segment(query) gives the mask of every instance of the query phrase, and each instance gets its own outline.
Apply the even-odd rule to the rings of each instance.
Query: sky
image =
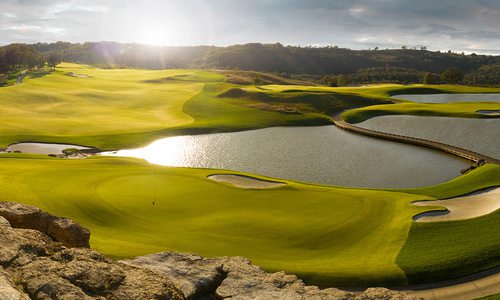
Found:
[[[348,1],[320,0],[144,0],[137,1],[115,0],[0,0],[0,45],[18,42],[24,43],[66,41],[72,42],[103,41],[131,42],[170,46],[189,45],[214,45],[223,46],[253,42],[270,43],[279,42],[286,45],[317,46],[335,45],[354,49],[416,47],[425,47],[434,50],[500,55],[500,0],[352,0]]]

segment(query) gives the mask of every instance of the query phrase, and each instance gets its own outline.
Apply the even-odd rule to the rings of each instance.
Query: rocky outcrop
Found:
[[[205,299],[351,299],[361,300],[376,299],[414,299],[402,293],[381,288],[369,289],[358,295],[332,288],[322,290],[315,286],[308,286],[295,276],[283,272],[267,273],[243,257],[204,258],[193,254],[166,252],[138,257],[131,260],[114,261],[87,247],[69,248],[72,233],[80,235],[84,228],[70,220],[53,216],[33,207],[10,203],[0,203],[0,218],[0,300],[49,299]],[[58,227],[57,234],[49,229]]]
[[[168,278],[143,268],[139,268],[113,261],[88,248],[67,248],[61,242],[56,242],[44,233],[31,229],[20,229],[12,228],[5,218],[0,217],[0,264],[4,270],[1,274],[5,280],[0,276],[0,291],[4,290],[8,292],[9,298],[1,294],[0,299],[27,299],[28,295],[32,299],[114,299],[118,300],[153,299],[185,299],[184,295],[178,290]]]
[[[36,207],[24,205],[16,203],[4,202],[0,202],[0,215],[9,221],[12,226],[16,228],[33,229],[44,233],[52,238],[56,241],[63,243],[67,247],[84,247],[89,248],[90,231],[82,226],[69,219],[65,218],[57,217],[42,211]]]
[[[10,279],[8,275],[8,274],[3,271],[3,268],[0,267],[0,300],[27,300],[29,299],[28,295],[18,290]]]
[[[151,270],[157,274],[170,278],[175,285],[185,294],[188,299],[230,299],[235,300],[242,299],[289,299],[293,300],[312,299],[350,299],[357,300],[380,299],[417,299],[400,292],[391,291],[384,288],[371,288],[358,295],[333,288],[324,289],[322,290],[315,286],[308,286],[294,275],[290,275],[283,272],[268,273],[256,266],[251,264],[250,260],[242,257],[231,257],[205,258],[192,254],[167,252],[138,257],[132,260],[123,260],[122,263]]]

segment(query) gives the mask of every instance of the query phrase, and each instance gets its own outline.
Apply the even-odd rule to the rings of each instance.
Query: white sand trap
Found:
[[[476,113],[488,115],[493,116],[500,116],[500,110],[477,110]]]
[[[442,221],[467,219],[482,216],[493,212],[500,209],[500,187],[495,187],[469,194],[465,196],[457,197],[444,200],[428,201],[422,201],[414,202],[413,205],[424,206],[443,206],[447,208],[449,212],[439,212],[433,211],[417,215],[414,219],[418,222],[425,222]]]
[[[270,181],[263,180],[247,176],[242,175],[222,174],[218,174],[216,175],[209,175],[208,178],[215,181],[229,183],[235,186],[243,188],[260,189],[266,189],[273,188],[285,185],[285,183]]]
[[[67,75],[80,78],[88,78],[89,76],[85,74],[79,74],[71,72],[68,72]]]

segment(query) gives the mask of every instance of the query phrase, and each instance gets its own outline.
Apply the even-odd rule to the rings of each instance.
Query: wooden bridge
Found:
[[[340,116],[341,112],[332,117],[335,125],[343,129],[364,135],[400,142],[421,146],[437,150],[454,155],[467,160],[477,163],[482,160],[486,163],[500,164],[500,160],[495,159],[482,154],[458,147],[425,139],[394,134],[377,131],[363,128],[353,125],[343,120]]]

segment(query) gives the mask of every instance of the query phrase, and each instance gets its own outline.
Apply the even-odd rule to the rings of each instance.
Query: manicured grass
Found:
[[[438,281],[462,276],[474,273],[498,266],[500,261],[500,225],[500,210],[485,216],[467,220],[425,223],[413,223],[406,242],[397,259],[397,264],[404,270],[409,282],[416,283]],[[452,197],[456,194],[463,194],[492,186],[500,186],[500,167],[496,165],[485,165],[475,170],[473,177],[461,176],[449,182],[432,187],[420,189],[403,189],[403,191],[422,194],[441,199]]]
[[[246,190],[206,179],[209,174],[229,172],[204,169],[174,168],[156,166],[134,159],[98,157],[82,160],[67,160],[20,154],[10,154],[0,158],[0,188],[3,200],[35,205],[52,213],[72,218],[90,228],[92,233],[91,246],[115,258],[128,257],[167,250],[193,252],[208,256],[239,255],[248,257],[269,271],[283,270],[297,274],[309,282],[322,285],[406,284],[405,274],[396,263],[396,257],[405,243],[413,215],[429,209],[408,205],[413,201],[431,198],[422,194],[433,194],[432,189],[413,189],[410,194],[394,191],[353,189],[304,184],[288,181],[286,186],[269,190]],[[456,187],[468,185],[471,190],[484,185],[478,178],[485,177],[483,167],[448,185],[449,195],[462,191]],[[460,245],[481,244],[487,247],[493,240],[480,235],[472,235]],[[404,270],[410,274],[420,266],[402,264]],[[474,257],[477,267],[485,264],[481,257]],[[488,166],[489,172],[497,174],[500,167]],[[426,252],[414,259],[426,259]],[[451,234],[445,226],[442,234]],[[446,259],[447,251],[439,251]],[[492,182],[499,184],[497,176]]]
[[[364,121],[372,117],[387,115],[405,115],[428,116],[445,116],[454,117],[477,118],[498,118],[498,116],[475,113],[479,110],[500,110],[500,103],[463,102],[465,103],[438,103],[434,104],[418,103],[402,103],[364,107],[347,111],[342,114],[342,118],[348,122],[352,123],[356,123]]]
[[[407,240],[397,259],[397,264],[404,270],[409,281],[415,283],[443,280],[445,278],[449,279],[471,274],[498,266],[500,261],[500,225],[500,210],[482,217],[458,221],[450,221],[431,223],[413,223]]]
[[[492,295],[488,296],[475,299],[476,300],[500,300],[500,294],[494,294],[496,295]]]
[[[206,72],[179,70],[154,71],[148,70],[99,70],[72,64],[61,64],[54,73],[35,79],[27,79],[20,85],[0,88],[0,124],[0,144],[4,145],[21,140],[63,142],[74,142],[78,144],[87,144],[92,140],[92,136],[150,131],[188,124],[194,121],[192,117],[182,111],[184,103],[203,89],[203,83],[180,80],[172,80],[165,84],[156,84],[148,81],[180,75],[196,75],[206,80],[219,80],[223,78]],[[88,78],[78,78],[67,75],[68,72],[88,75]],[[104,146],[101,142],[97,142],[92,146]]]
[[[4,147],[13,142],[30,141],[68,143],[98,147],[104,149],[128,148],[146,144],[159,137],[183,134],[241,130],[273,126],[329,124],[330,120],[325,116],[314,112],[292,115],[274,111],[267,111],[238,105],[229,99],[222,99],[217,96],[222,90],[234,85],[222,82],[225,76],[212,72],[193,70],[152,70],[122,69],[104,70],[76,64],[62,63],[57,67],[56,71],[44,76],[27,77],[21,85],[0,88],[0,122],[7,126],[0,126],[0,147]],[[89,77],[75,77],[67,74],[71,72]]]

